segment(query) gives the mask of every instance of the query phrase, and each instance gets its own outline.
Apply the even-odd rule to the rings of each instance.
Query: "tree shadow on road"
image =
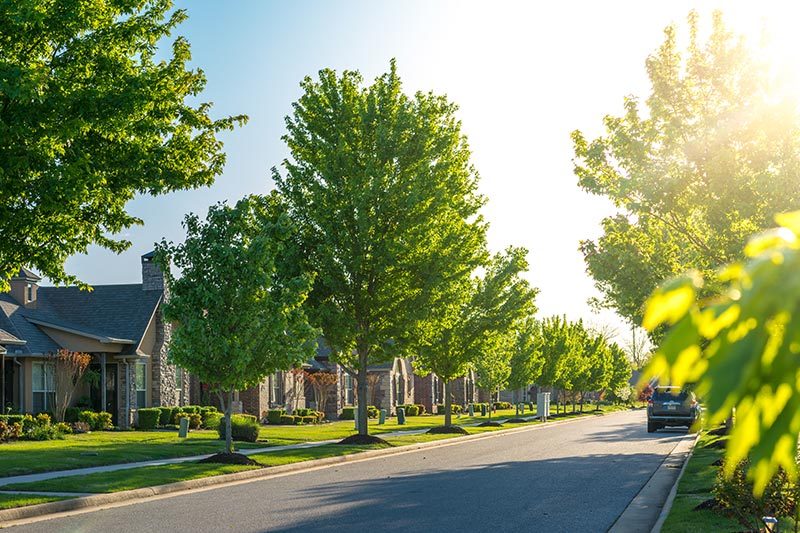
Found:
[[[645,426],[619,425],[619,426],[608,428],[601,431],[587,433],[581,441],[590,442],[651,441],[660,443],[669,442],[677,442],[684,438],[687,434],[687,429],[683,427],[671,427],[660,430],[654,433],[647,433]]]
[[[651,453],[591,455],[547,460],[506,462],[460,469],[443,469],[432,463],[428,470],[419,471],[420,462],[428,461],[422,452],[406,455],[409,464],[409,472],[385,477],[333,483],[290,492],[283,496],[301,508],[311,507],[311,511],[297,513],[292,520],[268,531],[489,531],[498,533],[508,531],[606,531],[647,481],[665,456]],[[380,464],[375,464],[375,476],[380,475]],[[453,446],[452,453],[457,454],[459,449]]]

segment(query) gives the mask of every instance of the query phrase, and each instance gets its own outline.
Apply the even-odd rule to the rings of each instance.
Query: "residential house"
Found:
[[[188,403],[188,379],[183,370],[168,362],[168,349],[172,326],[163,320],[161,309],[165,296],[164,275],[153,261],[153,252],[141,256],[142,282],[137,284],[97,285],[86,291],[75,287],[39,287],[40,277],[24,268],[10,280],[10,291],[0,294],[0,346],[4,347],[3,364],[3,401],[16,411],[30,413],[52,411],[54,398],[53,356],[61,349],[88,353],[93,357],[88,371],[97,377],[92,384],[81,383],[72,401],[110,412],[117,425],[125,429],[134,423],[136,410],[141,407],[183,405]]]
[[[416,402],[425,406],[426,412],[436,414],[435,405],[445,403],[444,390],[444,383],[435,373],[431,373],[423,377],[415,374],[414,377],[415,382]],[[451,400],[454,405],[459,405],[464,407],[470,403],[476,402],[478,398],[478,391],[475,385],[475,376],[473,371],[469,371],[466,376],[454,379],[451,383]]]

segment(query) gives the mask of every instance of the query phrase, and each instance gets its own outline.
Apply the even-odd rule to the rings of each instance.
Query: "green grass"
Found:
[[[178,439],[176,431],[120,431],[70,435],[63,440],[43,441],[21,441],[0,445],[0,453],[4,460],[0,462],[0,477],[42,472],[207,454],[222,451],[223,445],[215,431],[193,431],[187,439]],[[301,426],[262,426],[258,443],[236,443],[236,448],[245,449],[328,440],[340,440],[355,433],[353,421],[337,421],[325,424]],[[397,425],[397,418],[390,418],[382,426],[371,420],[369,432],[378,435],[396,431],[420,430],[444,424],[442,415],[408,417],[405,425]],[[177,472],[188,465],[159,467],[165,478],[156,479],[148,485],[166,483],[227,472],[206,471],[201,468],[188,470],[185,478]],[[124,478],[134,476],[139,469],[129,469],[115,474],[103,474],[104,482],[109,484],[109,490],[127,490]],[[447,435],[427,436],[394,439],[398,444],[420,442],[451,437]],[[453,416],[453,422],[461,426],[484,422],[488,417]],[[514,417],[514,409],[493,413],[492,419]],[[604,405],[600,413],[616,411],[624,408]],[[498,429],[469,427],[470,434]],[[593,408],[587,407],[586,415],[595,414]],[[280,453],[268,455],[278,458],[284,457]],[[577,413],[566,417],[581,416]],[[513,423],[504,427],[515,427]],[[301,457],[306,451],[298,452]]]
[[[28,495],[4,494],[0,494],[0,510],[8,509],[45,503],[67,499],[67,497]]]

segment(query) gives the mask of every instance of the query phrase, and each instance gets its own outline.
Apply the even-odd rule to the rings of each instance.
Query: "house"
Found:
[[[167,359],[172,326],[163,320],[161,306],[165,296],[164,275],[153,261],[153,252],[141,256],[142,282],[136,284],[96,285],[90,291],[72,287],[39,287],[40,277],[23,267],[10,281],[10,291],[0,294],[0,346],[4,347],[2,380],[3,402],[16,411],[30,413],[52,411],[54,402],[53,355],[60,349],[88,353],[93,357],[88,372],[97,378],[88,383],[80,383],[72,402],[110,412],[118,427],[127,428],[134,423],[136,410],[141,407],[186,405],[189,398],[188,376]]]
[[[444,384],[436,374],[431,373],[423,377],[415,374],[414,377],[415,382],[416,402],[425,406],[426,412],[436,414],[435,405],[445,403],[444,390]],[[471,369],[466,376],[454,379],[451,383],[450,388],[452,397],[451,400],[454,405],[459,405],[464,407],[470,403],[476,402],[478,398],[478,391],[475,385],[475,377],[474,373]]]

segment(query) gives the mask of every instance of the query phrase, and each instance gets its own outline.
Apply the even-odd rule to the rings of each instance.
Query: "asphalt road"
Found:
[[[331,467],[255,482],[155,500],[9,528],[13,532],[165,532],[349,531],[513,532],[603,532],[609,528],[684,434],[683,430],[647,434],[643,410],[603,416],[486,439]]]

